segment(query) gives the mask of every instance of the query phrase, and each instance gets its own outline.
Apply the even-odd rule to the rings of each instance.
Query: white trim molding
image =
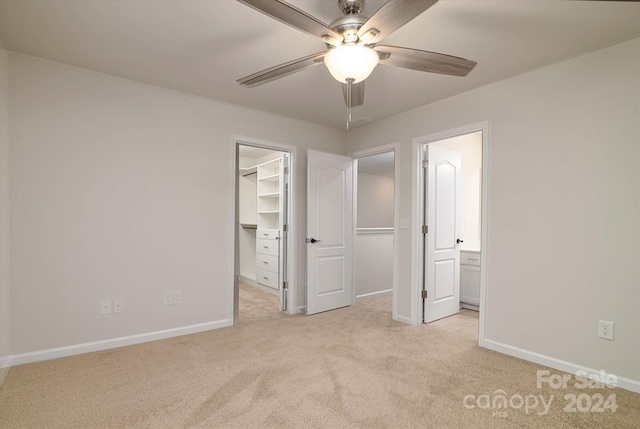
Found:
[[[357,228],[357,235],[383,234],[393,234],[394,232],[394,228],[392,227],[379,227],[375,228]]]
[[[37,362],[105,350],[160,340],[232,326],[233,322],[231,318],[217,321],[209,322],[193,325],[140,334],[104,340],[80,344],[49,349],[13,355],[2,359],[0,362],[0,368],[6,368],[12,366]]]
[[[252,279],[248,277],[241,275],[239,275],[239,282],[242,283],[246,284],[251,286],[258,287],[258,284],[255,279]]]
[[[484,338],[483,343],[483,347],[501,353],[541,365],[572,374],[576,374],[577,371],[587,371],[588,377],[592,375],[599,376],[601,371],[551,357],[495,341]],[[618,376],[616,374],[617,382],[617,387],[637,393],[640,393],[640,381]]]
[[[483,347],[483,342],[486,317],[486,291],[489,286],[487,270],[489,256],[488,249],[489,234],[488,230],[489,208],[489,174],[490,170],[489,155],[489,121],[484,121],[419,137],[413,138],[412,157],[412,218],[411,285],[411,302],[412,314],[410,323],[417,326],[423,323],[423,314],[421,294],[423,282],[422,268],[423,258],[422,234],[420,232],[424,218],[424,176],[422,162],[424,155],[423,145],[446,139],[479,131],[482,131],[482,168],[481,213],[481,268],[478,345]]]
[[[385,290],[359,295],[357,295],[356,298],[357,301],[371,298],[380,297],[378,296],[392,295],[393,293],[393,289],[387,289],[389,290]]]

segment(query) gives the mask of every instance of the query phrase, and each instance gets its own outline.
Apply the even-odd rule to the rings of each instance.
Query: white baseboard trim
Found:
[[[386,290],[375,292],[359,295],[356,296],[356,301],[361,300],[385,295],[389,295],[393,294],[393,289],[389,289],[387,290]]]
[[[393,320],[406,324],[411,325],[415,325],[410,317],[408,317],[397,315],[396,315],[392,317],[393,319]]]
[[[477,305],[465,303],[461,302],[460,305],[461,308],[463,308],[475,311],[479,311],[479,306]]]
[[[3,359],[0,363],[1,368],[18,365],[77,355],[87,353],[122,347],[132,345],[206,331],[230,326],[234,325],[232,319],[224,319],[222,320],[152,332],[80,344],[37,351],[13,355]]]
[[[574,375],[578,370],[587,371],[589,375],[600,375],[601,371],[551,357],[512,346],[484,338],[484,340],[479,342],[479,346],[511,356],[569,373]],[[618,380],[617,387],[637,393],[640,393],[640,381],[618,376],[616,375]]]
[[[239,278],[239,282],[242,283],[252,286],[256,287],[257,285],[257,284],[256,280],[251,278],[240,275]]]
[[[279,291],[270,287],[262,285],[263,284],[257,283],[252,287],[254,287],[264,292],[272,295],[279,296]]]
[[[240,275],[239,280],[240,282],[245,284],[256,288],[259,289],[264,292],[274,295],[278,296],[279,294],[279,290],[274,289],[270,287],[262,285],[254,280]]]

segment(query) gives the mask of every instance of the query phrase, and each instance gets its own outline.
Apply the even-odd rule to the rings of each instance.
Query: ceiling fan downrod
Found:
[[[355,79],[351,78],[347,78],[346,81],[347,88],[346,89],[347,111],[347,130],[349,130],[349,126],[352,119],[351,108],[352,110],[352,84],[354,83]]]
[[[364,5],[364,0],[338,0],[339,7],[343,14],[347,15],[358,14],[360,13]]]

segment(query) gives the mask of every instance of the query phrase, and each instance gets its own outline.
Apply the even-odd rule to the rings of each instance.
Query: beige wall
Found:
[[[489,124],[489,221],[488,230],[486,339],[519,349],[640,381],[640,282],[638,238],[640,234],[640,128],[640,39],[635,39],[453,97],[349,131],[349,150],[354,151],[399,141],[400,218],[412,219],[412,142],[414,138],[487,120]],[[411,294],[411,235],[419,231],[401,230],[399,234],[400,257],[398,307],[399,315],[417,320]],[[615,342],[599,339],[596,335],[599,318],[615,322]]]
[[[356,262],[355,279],[356,297],[360,297],[373,296],[382,292],[393,290],[393,231],[382,233],[368,233],[358,232],[355,242],[356,250]]]
[[[6,360],[11,354],[10,299],[9,232],[10,228],[9,219],[9,204],[10,196],[9,179],[10,175],[9,162],[8,99],[8,60],[6,51],[0,48],[0,382],[1,384],[7,371],[1,368],[6,365]]]
[[[357,193],[357,228],[366,228],[393,227],[394,189],[394,177],[389,177],[358,172]]]
[[[393,289],[393,231],[372,234],[365,231],[358,231],[355,242],[356,248],[355,281],[356,297],[368,296]],[[386,176],[358,172],[357,191],[357,228],[393,228],[394,190],[394,178]]]
[[[11,146],[11,201],[12,303],[11,322],[13,355],[29,352],[228,319],[232,317],[232,222],[234,166],[232,134],[239,134],[298,147],[294,169],[297,205],[294,210],[298,231],[305,231],[305,200],[306,152],[307,148],[345,154],[345,132],[279,116],[199,98],[22,55],[11,53],[9,57],[12,137]],[[100,315],[99,299],[124,297],[126,309],[123,313]],[[303,302],[304,258],[297,258],[296,275],[298,306]],[[182,305],[162,306],[163,291],[182,290]]]

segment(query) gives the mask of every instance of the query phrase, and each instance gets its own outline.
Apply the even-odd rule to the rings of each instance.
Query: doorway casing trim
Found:
[[[487,276],[488,247],[489,189],[489,121],[484,121],[414,138],[412,152],[412,212],[413,216],[412,227],[411,290],[411,306],[413,310],[411,316],[411,323],[417,326],[422,323],[422,305],[421,292],[423,281],[422,262],[424,258],[421,229],[424,216],[424,170],[421,165],[424,157],[424,145],[446,139],[479,131],[482,131],[482,173],[481,218],[481,253],[480,292],[478,345],[485,348],[486,292],[488,287]]]
[[[398,286],[399,242],[398,232],[399,228],[400,187],[399,180],[399,156],[400,142],[391,143],[379,146],[354,152],[347,155],[355,159],[356,163],[354,171],[354,197],[356,201],[355,209],[353,214],[354,218],[353,226],[357,225],[357,171],[358,173],[357,162],[358,158],[389,152],[394,152],[394,211],[393,240],[394,244],[393,255],[393,278],[392,319],[405,323],[404,318],[398,318]],[[353,264],[354,264],[353,271],[354,275],[353,284],[353,301],[355,304],[356,298],[356,277],[355,279],[356,272],[355,268],[356,258],[354,253]],[[353,239],[355,244],[357,233],[357,228],[353,227]]]
[[[270,150],[288,152],[290,160],[289,170],[288,238],[287,243],[288,247],[287,276],[288,282],[287,305],[287,314],[294,314],[298,311],[296,306],[297,290],[297,267],[296,248],[298,223],[297,210],[295,206],[296,184],[295,176],[298,170],[296,147],[288,144],[234,134],[230,136],[232,148],[230,162],[233,167],[231,171],[231,183],[229,199],[230,203],[229,223],[233,226],[229,232],[229,241],[232,245],[232,257],[229,264],[227,283],[233,285],[233,290],[228,299],[232,323],[236,324],[234,311],[237,289],[235,275],[236,253],[237,249],[236,234],[239,225],[236,221],[236,199],[237,173],[238,145],[257,147]]]

